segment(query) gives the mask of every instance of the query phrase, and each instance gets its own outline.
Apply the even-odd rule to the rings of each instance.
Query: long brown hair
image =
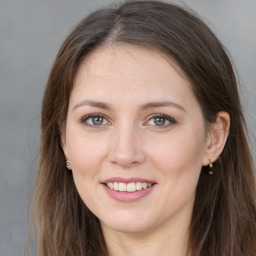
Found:
[[[65,125],[70,94],[72,90],[73,82],[80,63],[94,49],[105,44],[125,44],[138,45],[155,49],[162,53],[177,64],[191,83],[195,95],[201,107],[205,120],[206,125],[215,122],[218,111],[227,111],[231,118],[230,133],[223,152],[215,164],[216,175],[212,176],[207,175],[207,167],[203,167],[198,184],[190,228],[189,241],[189,248],[194,256],[256,256],[256,195],[254,175],[255,168],[247,142],[246,126],[239,98],[235,75],[229,59],[223,46],[211,31],[196,15],[177,6],[157,1],[128,1],[117,7],[110,7],[93,12],[80,23],[65,40],[59,51],[49,77],[42,105],[40,161],[35,186],[33,210],[36,220],[39,255],[74,256],[103,256],[108,254],[98,218],[93,215],[80,198],[74,184],[72,173],[66,169],[65,160],[60,141],[60,133]]]

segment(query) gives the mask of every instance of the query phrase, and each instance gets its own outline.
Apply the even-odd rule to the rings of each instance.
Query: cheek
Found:
[[[192,205],[199,177],[201,171],[203,150],[204,148],[204,141],[202,137],[194,137],[190,132],[189,134],[183,133],[183,135],[172,137],[161,144],[157,151],[156,149],[152,152],[153,166],[161,173],[160,178],[160,182],[163,186],[163,200],[162,204],[167,213],[169,213],[169,205],[173,205],[172,211],[177,211],[182,208],[190,202]]]
[[[104,151],[105,153],[104,144],[104,140],[100,141],[94,138],[95,137],[85,136],[81,133],[70,132],[70,136],[67,136],[67,142],[68,148],[67,146],[69,156],[72,163],[73,172],[78,173],[81,175],[92,176],[96,174],[100,169],[99,167],[104,157]]]
[[[155,166],[161,169],[167,176],[171,176],[175,175],[180,176],[186,176],[189,178],[199,175],[201,169],[204,150],[204,139],[202,135],[203,133],[194,132],[188,131],[190,132],[183,132],[176,136],[172,136],[161,142],[158,139],[158,146],[154,146],[150,148],[152,148],[151,155]]]
[[[72,132],[72,137],[67,137],[67,142],[69,154],[72,164],[72,171],[75,184],[78,192],[83,201],[87,206],[90,209],[94,211],[96,206],[94,201],[96,196],[97,191],[94,189],[97,188],[100,181],[100,172],[102,163],[104,159],[104,154],[105,150],[102,144],[97,140],[87,135],[86,137],[81,133],[76,133]]]

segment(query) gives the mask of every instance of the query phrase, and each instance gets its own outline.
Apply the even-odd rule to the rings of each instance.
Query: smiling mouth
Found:
[[[140,191],[144,189],[146,189],[154,185],[155,183],[137,182],[123,183],[125,182],[108,182],[103,184],[107,185],[106,186],[112,190],[122,192],[133,192]]]

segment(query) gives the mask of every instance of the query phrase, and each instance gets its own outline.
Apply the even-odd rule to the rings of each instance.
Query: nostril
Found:
[[[134,129],[130,129],[126,128],[121,130],[119,135],[111,140],[111,145],[109,153],[109,159],[111,163],[119,165],[127,168],[141,163],[144,159],[145,158],[138,140],[134,136]]]

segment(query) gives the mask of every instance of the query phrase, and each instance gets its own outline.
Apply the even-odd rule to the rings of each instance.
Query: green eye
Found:
[[[98,126],[108,124],[108,122],[104,116],[99,114],[91,114],[93,115],[89,115],[83,118],[82,121],[85,125],[90,126]]]
[[[173,124],[176,124],[176,120],[169,116],[162,114],[156,114],[152,116],[151,116],[147,123],[148,124],[152,126],[165,127],[167,127]]]
[[[161,126],[165,125],[167,120],[165,118],[161,117],[157,117],[153,119],[153,120],[155,124],[155,125],[160,126]]]
[[[96,117],[92,117],[91,120],[92,124],[95,125],[99,125],[103,124],[104,120],[105,119],[101,116],[94,116]]]

